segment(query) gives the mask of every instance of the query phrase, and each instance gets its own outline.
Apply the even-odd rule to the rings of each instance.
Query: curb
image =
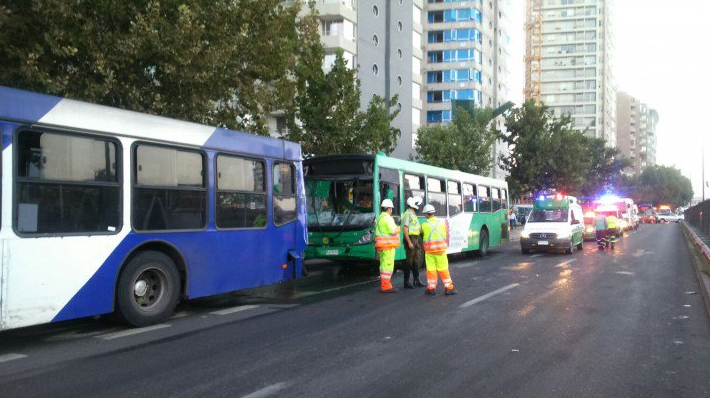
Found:
[[[700,265],[698,263],[698,257],[693,253],[691,253],[694,258],[693,265],[698,283],[700,286],[706,311],[710,319],[710,277],[700,269]],[[689,237],[691,242],[698,248],[703,255],[700,260],[710,263],[710,249],[698,236],[693,230],[689,228],[685,221],[680,224],[682,224],[686,236]]]

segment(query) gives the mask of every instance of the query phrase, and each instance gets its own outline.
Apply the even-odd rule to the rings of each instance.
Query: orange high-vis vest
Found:
[[[422,228],[424,235],[424,249],[425,253],[434,254],[444,254],[447,248],[446,237],[447,233],[446,229],[446,225],[441,223],[441,220],[436,219],[435,225],[428,220],[425,220],[422,226]]]
[[[393,218],[385,212],[382,212],[376,221],[375,230],[375,246],[377,250],[386,250],[398,248],[400,245],[399,232]],[[395,225],[395,229],[391,229],[391,225]]]

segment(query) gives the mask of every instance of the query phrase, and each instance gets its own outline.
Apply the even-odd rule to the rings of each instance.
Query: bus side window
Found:
[[[15,228],[19,234],[103,234],[119,232],[121,225],[121,195],[119,173],[120,153],[116,142],[107,138],[32,130],[18,132],[15,148],[16,176]]]
[[[133,227],[137,230],[191,230],[204,228],[206,224],[207,193],[204,176],[204,154],[194,150],[187,150],[159,145],[141,144],[135,147],[134,164],[135,185],[133,191]]]
[[[273,168],[273,177],[274,181],[273,188],[273,212],[274,224],[278,226],[294,221],[297,217],[297,211],[295,183],[295,169],[292,164],[280,163],[276,163]]]
[[[217,228],[225,229],[238,228],[266,228],[267,222],[266,166],[264,160],[249,159],[230,155],[218,154],[216,164],[216,192],[215,221]]]
[[[508,209],[508,195],[507,190],[503,189],[502,188],[501,193],[502,209]]]
[[[386,182],[380,182],[380,200],[391,199],[393,203],[394,207],[392,215],[401,215],[400,207],[399,184],[390,183]]]
[[[455,181],[447,181],[448,203],[448,213],[449,217],[453,216],[462,212],[462,198],[460,186],[460,183]]]
[[[463,183],[463,189],[464,211],[467,213],[471,213],[476,211],[477,204],[477,200],[475,192],[475,186],[471,184]]]
[[[485,186],[477,185],[478,195],[478,199],[480,204],[479,211],[484,212],[490,213],[492,208],[490,194],[490,188]]]
[[[411,197],[419,196],[423,200],[425,200],[424,177],[420,176],[412,175],[408,174],[404,174],[404,195],[405,199]]]
[[[497,188],[491,188],[492,198],[492,212],[496,212],[500,210],[501,210],[502,206],[500,195],[500,190]]]
[[[434,178],[427,178],[427,204],[432,205],[435,209],[435,215],[438,216],[446,217],[447,213],[447,201],[445,188],[444,181]]]

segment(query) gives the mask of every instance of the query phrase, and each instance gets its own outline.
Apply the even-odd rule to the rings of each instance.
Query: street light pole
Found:
[[[704,140],[703,138],[701,150],[702,164],[702,169],[701,176],[702,174],[702,179],[701,184],[702,182],[702,200],[704,203],[705,199],[705,176],[704,155]]]

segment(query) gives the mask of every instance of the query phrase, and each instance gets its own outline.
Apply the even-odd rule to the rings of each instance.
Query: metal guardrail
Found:
[[[687,209],[684,213],[684,218],[686,222],[687,222],[702,232],[707,236],[710,236],[710,200],[707,200]]]

